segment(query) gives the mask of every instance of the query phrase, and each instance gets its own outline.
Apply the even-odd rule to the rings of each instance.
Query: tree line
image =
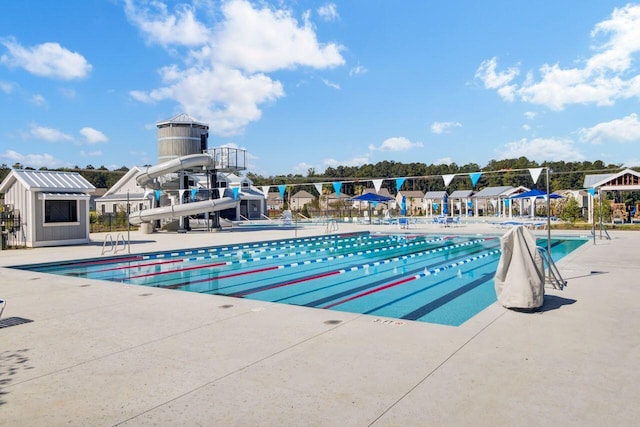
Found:
[[[371,186],[370,179],[383,178],[416,177],[406,180],[402,188],[406,190],[418,190],[423,192],[448,190],[449,192],[473,188],[468,175],[458,175],[446,188],[442,176],[444,175],[483,172],[475,188],[480,189],[485,187],[508,186],[546,189],[545,177],[540,177],[535,185],[527,169],[533,168],[548,167],[550,171],[550,191],[583,189],[585,174],[614,173],[624,168],[622,164],[606,164],[599,160],[593,162],[587,161],[580,162],[548,161],[540,163],[529,160],[524,156],[514,159],[490,160],[484,168],[474,162],[461,166],[455,163],[438,165],[421,163],[403,163],[385,160],[374,164],[367,164],[360,166],[346,166],[328,167],[323,174],[316,173],[314,169],[309,169],[306,176],[299,174],[280,175],[266,177],[252,173],[246,174],[256,186],[321,182],[344,180],[357,181],[343,184],[341,191],[348,194],[356,194],[362,188]],[[393,194],[397,191],[393,182],[385,181],[383,185]],[[309,188],[300,188],[311,192],[313,185]]]
[[[614,173],[624,168],[621,164],[606,164],[600,160],[594,161],[570,162],[560,161],[539,163],[523,157],[513,159],[491,160],[483,168],[475,162],[460,166],[455,163],[434,165],[417,162],[405,163],[385,160],[374,164],[365,164],[361,166],[345,166],[329,167],[322,173],[318,173],[312,168],[308,170],[306,175],[298,174],[279,175],[266,177],[250,172],[246,174],[255,186],[339,181],[344,180],[357,181],[343,184],[342,191],[347,194],[355,194],[372,185],[370,179],[383,178],[416,177],[405,181],[403,189],[407,190],[432,191],[472,189],[470,179],[464,175],[458,175],[446,188],[441,175],[487,172],[481,176],[475,188],[499,186],[522,186],[545,189],[547,184],[542,176],[535,185],[527,169],[545,167],[550,169],[550,187],[551,191],[583,188],[585,174]],[[39,170],[78,172],[97,188],[111,188],[129,169],[123,166],[117,169],[110,170],[103,166],[96,168],[91,165],[81,167],[50,169],[42,166]],[[0,164],[0,182],[4,179],[11,169],[36,169],[17,163],[10,167],[5,164]],[[394,195],[396,191],[394,183],[386,181],[383,185]],[[313,186],[298,188],[313,192]]]

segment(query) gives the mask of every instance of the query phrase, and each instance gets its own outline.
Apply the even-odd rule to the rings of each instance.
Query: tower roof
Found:
[[[176,124],[191,124],[203,126],[208,128],[208,124],[199,121],[189,115],[185,113],[181,113],[170,118],[162,121],[157,122],[156,125],[158,127],[165,125]]]

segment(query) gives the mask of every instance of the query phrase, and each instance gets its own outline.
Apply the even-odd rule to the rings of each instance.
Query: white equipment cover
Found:
[[[545,276],[543,259],[536,247],[536,237],[531,231],[520,225],[509,230],[501,239],[501,257],[498,264],[494,280],[498,302],[506,308],[533,309],[543,306]]]

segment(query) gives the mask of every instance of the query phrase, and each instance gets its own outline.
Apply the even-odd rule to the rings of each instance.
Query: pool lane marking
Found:
[[[422,317],[450,302],[456,298],[476,288],[486,282],[492,279],[494,275],[487,273],[475,280],[444,295],[401,317],[401,319],[408,320],[417,320]]]
[[[174,289],[193,284],[201,283],[214,280],[218,280],[227,278],[273,270],[295,267],[302,265],[306,265],[339,259],[349,258],[355,256],[362,255],[384,251],[388,251],[406,248],[409,244],[402,245],[375,249],[353,253],[343,254],[321,258],[274,266],[271,268],[265,268],[250,270],[241,274],[230,274],[214,277],[208,277],[203,279],[199,279],[166,286],[160,285],[158,286]],[[240,264],[270,259],[282,258],[289,255],[285,254],[276,255],[245,260],[237,260],[220,263],[220,266],[225,265]],[[127,280],[153,276],[154,272],[146,275],[133,276],[126,278]],[[177,272],[181,272],[181,270],[169,270],[157,274],[165,274]]]
[[[209,268],[264,261],[302,255],[306,255],[326,251],[326,248],[307,251],[300,251],[293,253],[285,253],[247,259],[243,259],[228,261],[223,261],[216,263],[175,269],[148,273],[125,277],[126,280],[150,277],[172,273],[180,273],[184,271],[190,271],[205,268]],[[368,254],[396,250],[410,247],[420,245],[420,246],[432,243],[438,243],[435,239],[431,241],[425,241],[406,243],[400,245],[371,249],[364,251],[354,252],[321,258],[313,261],[315,262],[321,262]],[[295,267],[308,261],[302,261],[289,264],[281,267],[284,268]]]
[[[230,253],[207,255],[187,258],[169,259],[143,264],[132,264],[121,266],[91,271],[92,274],[104,272],[131,269],[135,269],[141,267],[151,267],[164,264],[185,262],[200,261],[207,259],[227,258],[240,255],[240,253]],[[375,244],[382,244],[389,241],[393,241],[395,239],[386,239],[383,241],[367,242],[313,249],[308,251],[300,251],[293,253],[285,253],[289,256],[310,254],[327,251],[347,249],[362,246],[369,246]],[[284,247],[286,248],[264,248],[257,251],[250,251],[254,253],[265,252],[270,252],[297,247],[306,247],[318,245],[323,243],[312,244]],[[134,276],[138,278],[143,276]],[[177,272],[178,270],[171,270]],[[257,260],[261,260],[259,257]]]
[[[236,297],[243,297],[252,294],[291,285],[331,276],[344,274],[348,272],[356,271],[400,261],[423,256],[433,253],[440,252],[444,250],[449,250],[465,246],[469,246],[478,243],[484,239],[479,239],[475,241],[465,242],[453,245],[405,255],[398,257],[389,258],[364,264],[355,265],[345,268],[331,271],[283,282],[261,286],[241,291],[226,294],[226,295]],[[288,268],[298,265],[289,265],[282,268]]]
[[[471,262],[493,255],[500,253],[500,249],[496,249],[483,254],[468,258],[464,260],[445,265],[441,267],[429,270],[425,272],[401,279],[366,291],[321,307],[319,308],[329,309],[353,300],[397,286],[441,272]]]
[[[215,254],[186,258],[159,261],[155,263],[138,264],[134,264],[98,270],[93,270],[92,273],[96,273],[130,269],[135,269],[141,267],[151,267],[162,264],[188,262],[199,261],[210,259],[225,258],[242,255],[241,252],[231,252],[222,254]],[[310,254],[320,252],[353,248],[361,246],[368,246],[376,244],[382,244],[395,239],[386,239],[383,241],[370,241],[359,243],[326,247],[317,249],[313,249],[309,251],[300,251],[293,253],[287,253],[279,257]],[[307,247],[316,246],[332,242],[317,242],[319,243],[273,248],[263,248],[253,251],[248,252],[250,253],[273,252],[299,247]],[[264,260],[264,257],[260,258],[253,257],[257,260]],[[131,277],[131,278],[142,277],[146,277],[143,275]],[[346,241],[357,240],[361,239],[349,239]],[[364,239],[370,239],[366,235]],[[171,271],[180,272],[177,269]],[[173,256],[179,256],[174,253]],[[157,274],[166,274],[163,272]],[[153,273],[148,274],[153,276]]]
[[[387,277],[352,288],[347,289],[331,295],[316,299],[300,305],[311,307],[318,307],[326,303],[329,303],[339,298],[349,296],[359,292],[374,288],[387,283],[395,278],[399,276],[403,277],[413,275],[417,273],[425,271],[427,269],[436,267],[442,264],[442,261],[437,261],[425,266],[423,265],[418,268],[414,268],[408,271],[403,271],[400,275],[396,274],[390,277]],[[491,245],[493,246],[474,248],[471,252],[465,253],[452,259],[446,260],[446,262],[450,262],[468,258],[471,254],[480,253],[494,248],[498,245]],[[345,281],[334,285],[327,286],[312,290],[322,290],[347,283],[349,281]],[[351,279],[354,280],[360,280],[362,277]]]
[[[229,246],[218,247],[172,252],[164,252],[156,254],[145,255],[145,258],[151,259],[162,258],[168,256],[180,256],[215,252],[216,253],[223,253],[236,250],[258,248],[287,244],[294,244],[317,241],[321,243],[326,241],[343,239],[342,234],[333,234],[333,235],[309,237],[303,238],[277,240]],[[371,234],[367,232],[362,232],[360,233],[350,233],[349,236],[344,235],[355,240],[358,237],[350,237],[352,236],[369,237]]]
[[[453,280],[459,279],[459,276],[449,276],[441,280],[425,287],[420,288],[409,293],[401,296],[395,299],[373,308],[367,310],[362,314],[371,314],[383,310],[388,307],[391,307],[400,302],[405,300],[414,298],[418,295],[422,293],[430,290],[434,288],[445,284]],[[463,274],[467,274],[471,273],[475,270],[485,267],[493,262],[492,260],[488,260],[485,264],[475,265],[471,268],[461,273]]]

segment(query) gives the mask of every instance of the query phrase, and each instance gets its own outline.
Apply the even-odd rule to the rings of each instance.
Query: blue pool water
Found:
[[[500,240],[495,236],[394,235],[358,233],[251,243],[242,245],[224,246],[57,263],[20,266],[14,268],[47,273],[212,294],[216,294],[318,308],[458,326],[496,301],[493,279],[500,255]],[[553,238],[552,255],[556,261],[584,243],[585,239]],[[537,244],[546,248],[547,239],[538,239]]]

